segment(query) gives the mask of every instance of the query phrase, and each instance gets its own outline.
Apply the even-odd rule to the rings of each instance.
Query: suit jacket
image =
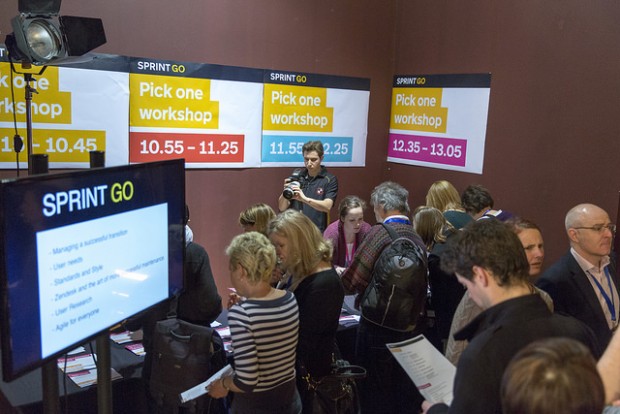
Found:
[[[586,275],[569,250],[559,261],[554,264],[537,280],[536,285],[550,295],[553,300],[555,312],[571,315],[580,320],[590,327],[598,339],[601,346],[605,349],[612,336],[612,332],[609,328],[596,293]],[[618,290],[618,279],[615,267],[615,262],[612,258],[609,268],[610,274],[615,285]],[[620,306],[617,302],[615,306]]]

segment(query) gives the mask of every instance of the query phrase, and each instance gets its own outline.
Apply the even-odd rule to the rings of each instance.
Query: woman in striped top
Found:
[[[297,414],[301,412],[301,404],[295,381],[295,363],[299,320],[297,303],[292,293],[272,288],[269,283],[276,260],[275,249],[266,236],[257,232],[250,232],[236,236],[226,250],[228,256],[231,282],[242,300],[235,304],[229,309],[228,318],[232,340],[235,370],[233,374],[213,383],[208,390],[210,395],[216,398],[225,397],[230,390],[235,393],[232,402],[232,413],[281,414]]]

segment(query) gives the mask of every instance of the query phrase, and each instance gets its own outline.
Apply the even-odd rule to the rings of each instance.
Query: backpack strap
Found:
[[[399,236],[397,232],[391,227],[393,226],[388,226],[388,225],[382,222],[382,225],[389,234],[392,240],[395,240],[399,238]]]

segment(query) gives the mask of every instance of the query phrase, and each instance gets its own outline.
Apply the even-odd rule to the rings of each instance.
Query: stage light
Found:
[[[20,14],[11,20],[13,33],[6,36],[6,45],[13,60],[26,64],[43,65],[56,65],[64,63],[71,63],[74,57],[81,56],[106,42],[105,34],[101,19],[93,18],[69,16],[59,16],[59,12],[61,0],[20,0],[18,7]]]
[[[106,38],[101,19],[93,18],[69,16],[59,16],[61,0],[18,0],[18,10],[20,14],[11,20],[13,33],[7,35],[5,41],[12,72],[24,75],[25,81],[26,125],[29,175],[34,174],[34,159],[38,154],[33,154],[32,99],[32,94],[38,92],[30,86],[34,75],[41,75],[47,66],[75,63],[82,63],[93,58],[84,55],[99,46],[105,44]],[[30,70],[32,64],[42,66],[41,70],[36,74],[27,71],[19,72],[15,69],[14,61],[21,63],[22,69]]]

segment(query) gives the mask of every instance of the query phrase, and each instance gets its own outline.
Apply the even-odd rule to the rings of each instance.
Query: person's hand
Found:
[[[226,397],[229,391],[225,388],[224,387],[222,382],[223,378],[217,380],[212,382],[206,389],[209,395],[216,399]]]
[[[434,404],[429,402],[430,401],[424,400],[421,406],[422,412],[422,414],[426,414],[427,412]]]
[[[287,187],[291,180],[290,178],[285,178],[283,184],[283,190]]]
[[[306,203],[307,202],[307,198],[299,185],[294,185],[290,188],[292,188],[294,193],[293,199],[296,200]]]
[[[284,274],[284,271],[278,266],[276,266],[272,272],[272,276],[270,282],[271,285],[276,286],[278,282],[280,282]]]
[[[227,305],[227,309],[229,309],[234,305],[238,303],[238,302],[242,300],[242,297],[235,292],[230,292],[229,295]]]

